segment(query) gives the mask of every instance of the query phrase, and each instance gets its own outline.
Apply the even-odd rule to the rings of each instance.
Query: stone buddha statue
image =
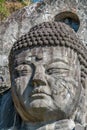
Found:
[[[11,85],[12,101],[14,102],[14,106],[16,115],[20,118],[20,126],[18,130],[75,130],[76,123],[82,124],[85,122],[84,109],[84,94],[86,86],[86,79],[87,73],[86,69],[87,65],[86,48],[80,41],[75,32],[69,26],[64,23],[60,22],[45,22],[40,24],[33,27],[29,32],[18,39],[18,41],[14,43],[9,56],[9,69],[10,71]],[[79,106],[83,104],[83,109]]]

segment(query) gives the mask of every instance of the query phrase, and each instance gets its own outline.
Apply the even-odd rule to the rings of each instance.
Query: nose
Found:
[[[33,83],[33,86],[35,87],[39,86],[37,87],[41,86],[45,86],[46,84],[45,70],[43,66],[39,65],[37,66],[36,67],[35,72],[32,83]]]

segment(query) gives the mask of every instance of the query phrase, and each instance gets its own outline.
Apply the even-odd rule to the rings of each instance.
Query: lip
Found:
[[[43,92],[39,92],[41,93],[34,93],[30,96],[33,98],[44,98],[46,96],[52,96],[48,94]]]

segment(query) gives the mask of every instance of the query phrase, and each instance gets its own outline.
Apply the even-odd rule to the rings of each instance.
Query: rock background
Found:
[[[14,42],[21,36],[29,31],[31,27],[35,25],[44,21],[54,20],[54,16],[59,13],[63,11],[71,11],[75,13],[79,16],[80,22],[80,27],[77,33],[82,41],[83,41],[83,44],[87,44],[87,36],[86,38],[87,30],[87,9],[86,11],[87,5],[87,0],[52,0],[44,0],[44,2],[32,4],[31,6],[23,7],[25,8],[21,9],[10,16],[7,20],[0,24],[0,77],[2,76],[4,80],[2,84],[0,81],[0,89],[3,85],[3,84],[7,86],[9,89],[10,85],[10,80],[8,66],[8,58],[9,52]]]

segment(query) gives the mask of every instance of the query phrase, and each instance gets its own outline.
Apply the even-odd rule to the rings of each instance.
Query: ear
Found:
[[[83,107],[82,108],[82,111],[83,111],[83,118],[82,118],[82,122],[85,125],[87,123],[87,110],[86,109],[87,109],[87,77],[84,79],[83,84],[84,86],[83,87],[84,90],[83,90],[82,97],[83,97],[83,104],[82,104]],[[84,106],[83,105],[84,105]]]
[[[84,86],[85,84],[84,88],[85,86],[84,90],[85,88],[85,102],[87,107],[87,76],[84,81]]]
[[[86,76],[83,82],[83,87],[85,90],[86,95],[87,93],[87,78]]]

